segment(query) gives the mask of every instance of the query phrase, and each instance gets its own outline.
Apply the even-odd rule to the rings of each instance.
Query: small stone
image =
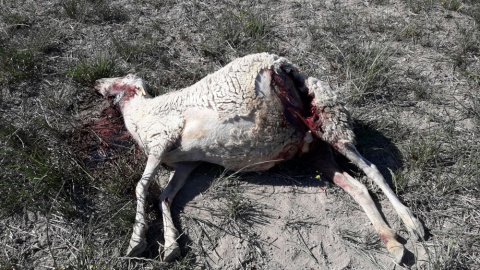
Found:
[[[27,220],[31,222],[33,222],[37,221],[37,216],[34,212],[30,211],[27,211],[26,216],[27,216]]]

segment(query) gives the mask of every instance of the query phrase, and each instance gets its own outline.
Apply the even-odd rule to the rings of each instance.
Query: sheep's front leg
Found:
[[[344,145],[340,145],[336,148],[343,154],[352,162],[356,165],[371,179],[378,185],[389,200],[400,217],[403,221],[406,227],[412,236],[418,239],[424,239],[425,233],[423,226],[419,220],[415,218],[411,210],[407,207],[401,203],[401,202],[389,186],[382,175],[378,170],[375,165],[371,163],[358,153],[356,147],[350,144],[346,144]]]
[[[137,207],[135,219],[135,223],[133,229],[133,233],[127,251],[127,256],[131,257],[135,257],[141,254],[145,250],[147,245],[145,238],[145,234],[148,228],[145,218],[145,202],[149,186],[156,172],[158,166],[160,162],[160,159],[153,155],[149,155],[148,158],[147,164],[141,179],[138,183],[136,187]]]
[[[165,242],[163,250],[163,260],[167,262],[173,261],[180,253],[180,249],[177,240],[179,236],[178,232],[174,225],[172,218],[170,209],[173,199],[182,186],[184,185],[189,175],[199,164],[198,162],[181,162],[173,165],[175,171],[171,175],[170,179],[159,199],[160,203],[160,208],[162,212],[164,228],[164,236]]]

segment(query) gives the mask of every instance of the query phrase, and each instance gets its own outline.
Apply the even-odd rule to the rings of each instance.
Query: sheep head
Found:
[[[105,78],[97,80],[95,84],[94,88],[107,99],[115,104],[119,104],[122,108],[125,102],[132,98],[136,96],[140,96],[140,97],[149,95],[145,91],[145,86],[143,80],[134,74],[129,74],[124,77],[112,78]]]

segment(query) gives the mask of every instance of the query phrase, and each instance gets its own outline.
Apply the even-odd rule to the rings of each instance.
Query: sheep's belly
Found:
[[[229,120],[219,121],[216,112],[209,110],[196,110],[186,117],[187,121],[184,127],[178,147],[165,155],[161,162],[168,164],[185,161],[203,161],[221,165],[228,169],[235,170],[253,171],[266,170],[278,163],[291,158],[300,153],[308,151],[308,145],[311,139],[305,139],[293,128],[280,119],[268,117],[261,120],[257,118],[236,117]]]
[[[183,141],[180,147],[166,154],[163,160],[168,164],[183,161],[204,161],[220,165],[232,170],[255,171],[266,170],[283,161],[290,159],[301,152],[305,142],[295,135],[292,137],[280,135],[286,135],[280,131],[276,136],[269,136],[259,137],[255,136],[248,139],[239,141],[235,139],[217,138],[207,139],[209,138],[195,139],[188,141]]]
[[[234,140],[225,142],[216,141],[205,145],[203,149],[193,149],[189,152],[194,156],[197,155],[201,160],[223,166],[228,169],[234,170],[253,171],[258,171],[267,170],[281,162],[290,159],[299,153],[302,146],[300,138],[285,138],[278,136],[265,136],[261,138],[252,138],[252,140],[238,142]]]

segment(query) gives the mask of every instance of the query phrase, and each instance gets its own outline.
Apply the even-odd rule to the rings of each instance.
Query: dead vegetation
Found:
[[[315,172],[296,162],[259,175],[225,176],[219,168],[205,166],[178,197],[173,209],[181,231],[182,259],[170,265],[159,262],[158,244],[154,238],[162,235],[155,194],[149,199],[150,239],[146,259],[123,258],[134,217],[134,187],[143,170],[144,158],[131,141],[105,142],[97,133],[98,122],[109,117],[101,113],[107,106],[93,91],[91,84],[96,78],[118,76],[135,69],[148,83],[150,93],[159,94],[190,85],[235,58],[246,54],[264,51],[280,54],[301,65],[303,73],[326,80],[343,96],[353,114],[359,149],[366,158],[377,164],[403,202],[411,208],[429,231],[428,240],[408,247],[412,254],[403,267],[417,269],[474,269],[480,265],[479,219],[480,199],[480,65],[479,58],[480,4],[474,0],[455,1],[257,1],[118,1],[96,0],[42,1],[0,1],[0,218],[0,269],[162,269],[222,268],[239,269],[288,268],[294,263],[313,268],[393,268],[393,264],[381,250],[369,231],[360,229],[358,209],[340,189],[316,178]],[[382,209],[401,237],[408,239],[408,235],[386,208]],[[377,202],[382,205],[382,192],[374,192]]]

